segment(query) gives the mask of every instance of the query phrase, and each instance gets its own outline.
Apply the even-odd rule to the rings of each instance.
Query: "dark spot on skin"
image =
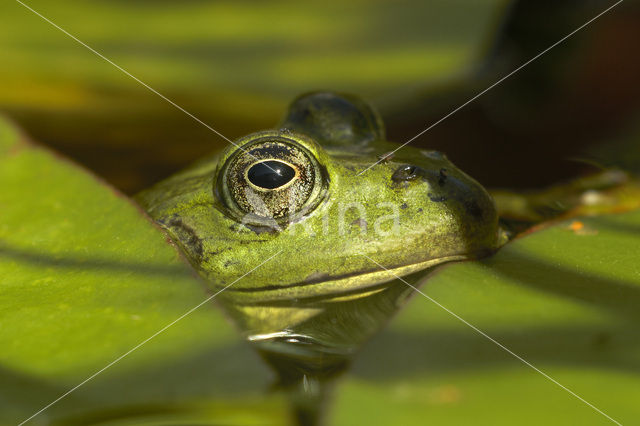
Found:
[[[443,186],[446,182],[448,176],[448,172],[446,168],[442,168],[439,172],[438,184],[441,186]]]
[[[207,257],[212,257],[217,255],[223,252],[227,251],[231,249],[230,247],[226,247],[228,248],[223,248],[219,250],[215,250],[209,251],[207,253]]]
[[[405,203],[404,203],[403,204],[402,203],[400,207],[401,209],[405,209],[409,206]]]
[[[202,242],[193,228],[183,222],[181,218],[177,217],[173,217],[169,219],[168,223],[158,222],[168,227],[173,234],[175,234],[181,244],[190,251],[194,253],[198,258],[202,258],[203,252]]]
[[[447,200],[447,197],[442,195],[441,196],[437,196],[431,193],[428,193],[428,196],[431,201],[436,202],[443,202]]]
[[[394,172],[392,176],[392,180],[399,183],[407,181],[411,181],[417,179],[419,176],[420,168],[415,166],[409,165],[402,165]]]
[[[473,217],[477,219],[481,219],[483,216],[483,212],[482,208],[480,208],[475,199],[470,201],[466,201],[464,204],[466,209]]]

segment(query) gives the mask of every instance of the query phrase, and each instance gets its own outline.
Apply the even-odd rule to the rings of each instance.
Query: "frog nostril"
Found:
[[[419,176],[420,172],[420,168],[416,166],[410,165],[402,165],[393,173],[392,178],[393,181],[398,182],[414,180]]]

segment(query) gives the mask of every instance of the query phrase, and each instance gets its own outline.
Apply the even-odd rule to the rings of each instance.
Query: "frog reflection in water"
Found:
[[[216,297],[279,375],[281,385],[308,389],[342,371],[358,346],[380,328],[412,290],[396,277],[423,273],[427,269],[443,262],[481,257],[496,249],[501,241],[495,205],[486,191],[439,153],[406,146],[391,155],[385,155],[399,146],[386,141],[382,121],[372,108],[356,97],[319,91],[296,98],[278,129],[244,136],[220,154],[205,159],[140,194],[137,199],[178,244],[215,293],[232,284]],[[302,423],[314,423],[314,409],[302,406],[297,412]]]

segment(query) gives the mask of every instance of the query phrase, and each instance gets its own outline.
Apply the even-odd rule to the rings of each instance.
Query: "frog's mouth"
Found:
[[[339,275],[332,275],[328,273],[315,274],[289,284],[267,285],[255,287],[225,287],[229,284],[217,283],[209,277],[207,271],[201,269],[200,260],[202,256],[202,247],[196,233],[179,219],[173,219],[169,223],[170,227],[162,223],[177,244],[181,247],[187,258],[203,277],[211,282],[214,293],[222,290],[221,299],[228,295],[234,304],[251,305],[265,305],[296,306],[302,303],[324,301],[334,301],[359,298],[384,289],[393,282],[404,276],[425,270],[442,263],[465,260],[479,257],[478,254],[457,254],[428,259],[408,264],[388,267],[379,265],[372,259],[368,257],[369,268]]]
[[[472,255],[460,254],[431,259],[411,264],[388,268],[384,268],[371,261],[371,269],[337,276],[322,274],[294,283],[283,285],[268,285],[260,287],[242,288],[229,288],[224,292],[231,295],[235,302],[248,305],[276,304],[284,306],[298,305],[302,302],[316,302],[320,300],[327,301],[361,297],[383,289],[394,281],[410,274],[423,271],[441,263],[471,259]]]

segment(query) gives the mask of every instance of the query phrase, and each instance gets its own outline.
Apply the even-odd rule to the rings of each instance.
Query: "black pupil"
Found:
[[[270,160],[261,162],[254,165],[248,170],[248,178],[251,183],[259,187],[267,189],[274,189],[282,186],[289,182],[295,175],[295,170],[286,164],[279,161]]]

